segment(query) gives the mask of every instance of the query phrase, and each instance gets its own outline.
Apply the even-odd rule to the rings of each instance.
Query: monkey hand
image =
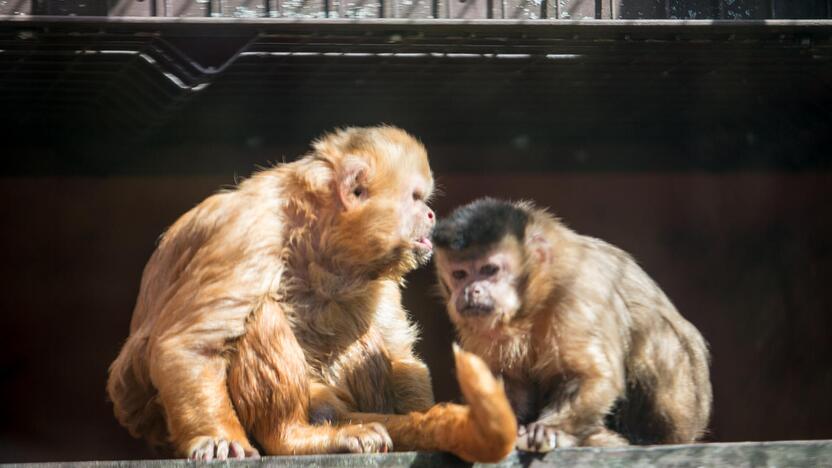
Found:
[[[562,431],[554,427],[538,422],[525,425],[518,425],[516,448],[520,450],[531,452],[547,452],[557,448],[571,447],[577,445],[577,439],[573,436]]]

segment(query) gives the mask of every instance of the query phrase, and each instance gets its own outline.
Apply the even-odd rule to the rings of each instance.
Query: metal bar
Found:
[[[718,5],[718,10],[719,18],[724,20],[725,18],[726,20],[726,12],[727,8],[725,2],[725,0],[719,0]]]
[[[770,16],[768,16],[772,19],[776,19],[776,0],[769,0],[770,12]]]
[[[36,16],[8,15],[0,17],[0,26],[5,29],[12,27],[26,28],[46,26],[73,29],[73,35],[85,34],[80,28],[87,25],[89,34],[100,34],[97,28],[116,27],[131,31],[145,29],[149,24],[160,31],[196,32],[209,35],[214,33],[236,35],[243,33],[309,33],[313,31],[335,31],[361,33],[383,32],[392,27],[401,32],[419,32],[430,31],[437,34],[481,31],[499,34],[510,32],[528,34],[534,33],[538,37],[552,37],[571,36],[577,33],[587,37],[596,34],[617,34],[624,31],[636,32],[640,31],[647,35],[657,32],[668,33],[674,32],[695,34],[702,33],[721,35],[727,32],[748,33],[772,35],[784,32],[804,31],[815,29],[823,34],[832,26],[832,20],[824,19],[724,21],[716,20],[634,20],[623,22],[616,20],[544,22],[531,22],[527,20],[505,19],[486,20],[482,19],[369,19],[358,22],[353,19],[309,20],[299,21],[295,19],[176,17],[94,17],[72,16]]]
[[[547,19],[548,15],[548,0],[541,0],[540,17],[542,19]],[[554,0],[556,6],[558,0]]]
[[[595,0],[595,18],[599,20],[602,19],[602,10],[603,0]]]
[[[671,4],[671,0],[665,0],[665,19],[670,19],[672,14]]]

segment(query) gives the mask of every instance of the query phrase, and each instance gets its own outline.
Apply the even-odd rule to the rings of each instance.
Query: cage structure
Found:
[[[788,0],[380,0],[114,0],[3,0],[0,4],[0,14],[15,15],[141,16],[162,17],[227,17],[254,18],[258,17],[312,19],[333,18],[405,18],[414,19],[437,18],[473,19],[556,19],[569,20],[592,19],[706,19],[739,20],[766,19],[828,18],[832,12],[829,0],[792,1]]]
[[[0,244],[8,247],[0,264],[4,293],[0,298],[0,327],[16,332],[0,346],[0,398],[17,404],[0,408],[0,441],[10,448],[0,461],[26,461],[141,458],[154,456],[117,426],[103,395],[104,375],[125,334],[141,271],[161,231],[200,199],[260,166],[303,154],[310,140],[333,126],[390,123],[405,128],[426,142],[443,195],[435,201],[438,214],[480,195],[534,199],[549,206],[579,231],[609,240],[633,253],[711,344],[716,400],[708,441],[832,439],[829,362],[832,352],[826,281],[832,274],[830,149],[832,145],[832,27],[830,1],[740,0],[606,0],[347,2],[332,1],[116,1],[0,0],[0,71],[0,132],[3,156],[0,216],[6,224]],[[431,293],[432,273],[425,268],[410,276],[404,302],[424,330],[419,350],[432,368],[438,400],[457,398],[449,355],[453,329]],[[659,463],[660,457],[689,457],[677,460],[746,460],[755,454],[771,464],[814,465],[828,457],[830,442],[804,444],[756,445],[621,453],[635,466]],[[356,460],[387,464],[448,463],[448,458]],[[572,452],[546,459],[553,463],[580,463],[595,452]],[[510,464],[528,464],[536,459],[514,457]],[[612,451],[602,460],[622,460]]]
[[[247,141],[258,149],[279,133],[281,144],[302,145],[321,128],[354,121],[354,109],[361,109],[359,121],[395,121],[449,145],[472,141],[485,147],[473,159],[463,155],[439,162],[441,169],[468,169],[484,163],[489,167],[520,168],[539,163],[541,168],[730,167],[804,167],[825,164],[829,133],[830,27],[826,20],[746,22],[608,21],[574,22],[455,21],[429,20],[322,21],[141,18],[9,17],[0,32],[0,99],[4,101],[3,127],[23,137],[23,151],[58,143],[65,154],[49,164],[73,164],[71,154],[85,153],[84,158],[107,157],[107,152],[89,148],[114,138],[167,148],[182,142],[184,132],[199,140]],[[576,145],[593,147],[591,156],[571,150],[568,157],[545,158],[544,153]],[[9,169],[25,171],[29,165],[47,162],[40,157],[14,159]],[[119,160],[106,163],[109,172],[131,163],[131,146]],[[499,156],[504,149],[517,153],[511,159]]]

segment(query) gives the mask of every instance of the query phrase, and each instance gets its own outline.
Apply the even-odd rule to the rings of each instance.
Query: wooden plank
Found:
[[[589,448],[573,448],[556,450],[545,454],[530,454],[514,452],[499,464],[503,467],[519,467],[542,466],[547,467],[572,466],[615,467],[625,466],[634,468],[662,466],[758,466],[765,467],[788,466],[827,466],[832,458],[832,440],[813,441],[720,443],[640,447],[626,447],[609,449]],[[250,468],[296,467],[320,466],[332,468],[362,466],[409,467],[413,466],[434,467],[470,467],[470,464],[450,455],[441,453],[400,452],[387,454],[352,454],[289,456],[268,456],[255,460],[247,460],[241,463]],[[192,467],[194,463],[183,459],[171,460],[104,461],[76,462],[71,463],[81,468],[93,468],[114,467],[123,468]],[[48,464],[9,464],[9,468],[52,467]],[[490,466],[477,463],[477,467]]]

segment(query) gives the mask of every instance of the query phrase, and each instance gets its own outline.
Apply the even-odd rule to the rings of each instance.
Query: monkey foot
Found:
[[[550,426],[540,423],[530,423],[532,424],[518,426],[517,439],[517,449],[530,452],[547,452],[557,448],[571,447],[577,445],[577,439],[573,436]]]
[[[369,453],[386,452],[391,451],[393,447],[393,443],[386,429],[382,424],[376,423],[370,423],[366,424],[361,424],[344,426],[339,429],[337,436],[338,446],[344,451],[352,453]]]
[[[260,457],[259,452],[253,448],[246,449],[240,442],[220,438],[200,437],[192,444],[192,448],[190,452],[189,459],[193,460],[204,461],[233,459],[256,458]]]

